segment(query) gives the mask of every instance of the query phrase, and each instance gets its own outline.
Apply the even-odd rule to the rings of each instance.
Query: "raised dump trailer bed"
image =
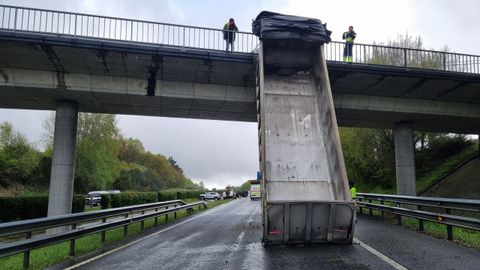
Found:
[[[260,33],[259,62],[257,85],[260,156],[260,164],[263,180],[262,196],[264,232],[263,239],[265,244],[334,242],[341,243],[351,243],[353,238],[355,214],[354,204],[351,200],[340,142],[327,69],[323,53],[323,42],[309,39],[303,40],[302,35],[294,36],[282,33],[280,28],[265,24],[264,29],[274,29],[274,36]],[[293,17],[296,25],[310,19]],[[283,15],[268,13],[276,20],[281,20]]]

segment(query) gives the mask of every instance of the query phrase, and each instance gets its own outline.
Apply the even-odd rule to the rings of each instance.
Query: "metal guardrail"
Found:
[[[101,39],[107,39],[119,41],[154,44],[212,50],[226,50],[226,45],[224,38],[224,32],[234,32],[217,29],[138,20],[96,15],[31,8],[4,5],[0,5],[0,29],[18,31]],[[234,53],[252,53],[258,43],[258,38],[251,33],[235,31]]]
[[[459,215],[453,215],[452,211],[480,214],[480,200],[458,199],[442,198],[392,195],[357,193],[357,205],[361,214],[364,208],[369,209],[370,215],[373,215],[373,210],[380,211],[382,220],[385,212],[391,213],[397,215],[397,224],[402,225],[402,217],[418,219],[419,223],[419,230],[424,232],[424,221],[428,221],[446,225],[448,239],[453,241],[453,232],[452,227],[459,227],[473,230],[480,231],[480,219]],[[402,207],[406,205],[409,207]]]
[[[226,43],[223,37],[225,32],[233,32],[219,29],[182,25],[95,15],[60,11],[4,5],[0,5],[0,29],[14,31],[98,39],[106,39],[114,41],[151,44],[207,50],[226,51]],[[480,74],[480,56],[439,51],[415,49],[378,45],[360,44],[356,43],[353,47],[353,62],[355,63],[392,66]],[[234,52],[255,54],[259,41],[258,37],[249,32],[235,31],[235,45]],[[326,45],[325,54],[327,61],[343,61],[344,42],[332,42]]]
[[[111,229],[118,228],[123,226],[123,233],[125,238],[128,234],[128,226],[137,222],[141,222],[141,230],[144,230],[144,221],[148,219],[154,219],[154,225],[158,226],[158,217],[165,216],[165,221],[168,222],[168,214],[173,213],[175,220],[177,217],[177,212],[181,210],[185,210],[189,212],[193,211],[194,207],[207,207],[206,202],[199,202],[187,204],[181,200],[168,201],[123,207],[89,212],[72,214],[27,220],[4,223],[0,223],[0,237],[5,237],[25,234],[25,239],[8,242],[0,244],[0,257],[4,257],[22,253],[24,253],[23,267],[28,269],[31,250],[67,241],[70,241],[70,246],[69,255],[75,255],[75,239],[95,233],[101,233],[101,242],[104,243],[106,239],[106,231]],[[33,237],[32,233],[47,230],[47,233]]]
[[[353,63],[357,63],[412,68],[436,70],[466,73],[480,74],[480,56],[440,51],[417,49],[396,47],[380,45],[363,44],[355,43],[352,50],[353,56]],[[345,42],[332,42],[325,45],[326,60],[343,62],[343,53]]]

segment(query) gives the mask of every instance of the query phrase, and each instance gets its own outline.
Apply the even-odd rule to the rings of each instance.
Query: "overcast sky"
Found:
[[[349,25],[353,25],[358,35],[356,41],[360,43],[385,42],[399,34],[420,35],[428,49],[441,49],[446,45],[452,51],[480,55],[480,20],[478,16],[480,0],[414,0],[396,1],[374,0],[329,1],[273,0],[211,1],[189,0],[49,0],[0,0],[2,4],[68,11],[190,25],[219,28],[231,17],[235,18],[240,31],[251,31],[251,22],[261,10],[265,10],[317,18],[328,24],[328,28],[333,31],[332,40],[340,40],[341,34]],[[184,170],[185,174],[196,182],[203,181],[207,187],[224,188],[227,184],[238,185],[248,179],[254,179],[258,167],[257,128],[256,123],[248,123],[118,115],[117,121],[123,135],[140,139],[148,150],[168,156],[173,156]],[[0,109],[0,122],[9,121],[31,141],[36,142],[40,147],[40,138],[43,131],[42,121],[52,112]]]

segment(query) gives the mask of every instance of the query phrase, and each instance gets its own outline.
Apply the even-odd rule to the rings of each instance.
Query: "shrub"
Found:
[[[82,195],[74,195],[72,203],[72,213],[76,213],[83,212],[85,208],[85,197]]]
[[[124,192],[126,193],[112,194],[111,195],[111,207],[113,208],[134,205],[149,203],[152,203],[157,201],[157,193],[153,192]]]
[[[158,192],[158,201],[164,201],[175,200],[177,197],[177,193],[174,191],[161,191],[163,192]]]
[[[185,191],[166,191],[158,192],[158,201],[165,201],[178,199],[197,198],[198,198],[202,191],[194,190],[189,190]]]
[[[194,198],[198,198],[202,191],[196,191],[190,190],[188,191],[182,191],[178,192],[177,198],[180,199]]]
[[[0,197],[0,222],[6,222],[18,220],[22,220],[45,217],[47,216],[48,206],[48,195],[29,195],[27,196],[5,197]],[[84,209],[84,196],[80,195],[74,195],[72,203],[72,213],[82,212]]]
[[[110,194],[101,194],[101,200],[100,205],[101,203],[101,209],[106,209],[110,208],[111,204],[111,198]]]

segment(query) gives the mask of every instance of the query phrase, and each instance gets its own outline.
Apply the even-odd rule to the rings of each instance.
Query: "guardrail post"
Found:
[[[74,256],[75,254],[75,239],[71,239],[70,242],[69,254],[70,256]],[[76,229],[76,225],[75,223],[71,225],[71,229],[74,230]]]
[[[363,214],[363,209],[360,205],[359,207],[359,213],[362,214]],[[358,198],[358,201],[361,202],[362,202],[362,198]]]
[[[404,67],[408,67],[407,52],[408,54],[408,52],[406,48],[404,48]]]
[[[105,230],[101,232],[101,242],[102,244],[105,243],[106,236],[106,232]],[[102,223],[106,223],[106,218],[102,218]]]
[[[422,231],[423,233],[424,229],[424,221],[421,219],[419,219],[419,231]],[[424,208],[420,205],[418,205],[417,208],[417,210],[422,211],[423,209]]]
[[[174,214],[174,218],[176,221],[177,217],[177,211],[175,211]],[[177,206],[178,205],[174,205],[175,209]]]
[[[123,226],[123,230],[124,228],[123,233],[124,237],[127,237],[128,235],[128,224],[127,224]],[[125,214],[125,218],[128,218],[129,214],[127,214],[129,213]]]
[[[141,230],[144,230],[144,224],[145,220],[142,220],[141,223]],[[143,215],[145,212],[146,211],[142,211],[141,214]]]
[[[154,221],[154,226],[158,226],[158,216],[155,216]],[[158,212],[158,208],[155,208],[155,212]]]
[[[168,212],[165,216],[165,223],[168,223]],[[168,209],[168,206],[166,206],[166,209]]]
[[[384,214],[383,210],[379,211],[381,212],[381,219],[384,220]],[[383,200],[379,202],[381,203],[379,204],[384,205],[384,201]]]
[[[373,216],[373,211],[370,207],[369,211],[369,215],[372,216]],[[373,201],[370,199],[368,199],[368,203],[371,203]]]
[[[29,267],[30,255],[30,251],[26,251],[24,252],[23,263],[23,269],[28,269]],[[30,239],[32,235],[32,232],[27,232],[26,235],[25,239]]]
[[[398,225],[402,225],[402,216],[398,214],[397,215],[397,223]],[[401,205],[398,203],[395,205],[400,208],[401,208]]]
[[[448,240],[452,241],[453,239],[453,232],[452,227],[451,225],[447,225],[447,236]],[[452,213],[451,212],[450,209],[445,209],[445,213],[448,214]]]

